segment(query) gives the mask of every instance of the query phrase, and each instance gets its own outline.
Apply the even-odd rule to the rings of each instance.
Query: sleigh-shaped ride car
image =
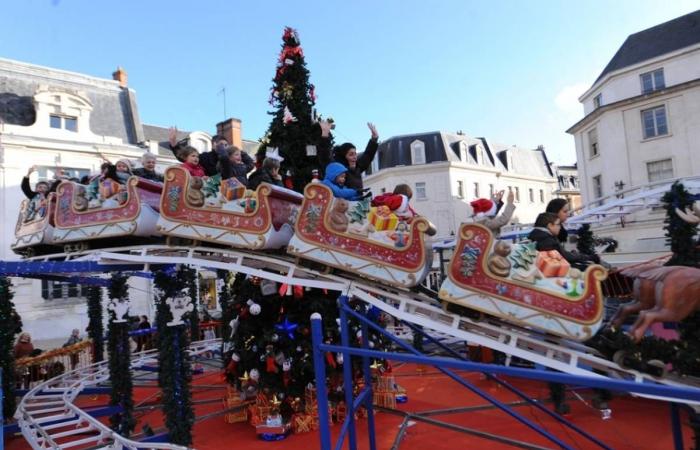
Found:
[[[11,246],[12,249],[15,253],[30,256],[43,251],[52,247],[53,242],[54,220],[56,197],[56,193],[49,193],[47,197],[39,194],[32,199],[26,199],[22,202],[15,231],[15,238]]]
[[[476,224],[462,224],[457,245],[448,269],[448,276],[442,284],[439,294],[440,300],[498,317],[508,322],[527,327],[532,327],[552,334],[579,341],[592,337],[601,326],[604,316],[604,300],[601,289],[601,283],[607,276],[606,270],[600,265],[591,265],[583,272],[573,268],[556,251],[538,252],[534,243],[527,242],[511,245],[503,241],[495,241],[492,234],[486,227]]]
[[[88,246],[90,241],[101,240],[104,245],[109,240],[121,244],[129,240],[157,236],[156,225],[162,184],[131,176],[124,185],[109,179],[95,179],[88,185],[65,181],[58,186],[57,193],[53,242],[58,245],[65,244],[68,248],[77,250]]]
[[[190,176],[188,172],[178,167],[171,167],[166,170],[158,224],[159,231],[167,236],[177,237],[195,241],[206,241],[234,247],[250,249],[276,249],[286,246],[293,233],[294,225],[303,196],[293,191],[264,183],[255,191],[248,190],[234,178],[221,181],[219,176],[204,178]]]
[[[426,235],[435,235],[435,227],[423,217],[416,217],[404,222],[385,207],[370,207],[370,200],[348,201],[334,197],[330,189],[318,182],[306,186],[303,204],[295,228],[295,233],[287,249],[287,253],[351,273],[399,287],[411,287],[421,283],[429,271],[432,263],[431,247],[426,244]]]

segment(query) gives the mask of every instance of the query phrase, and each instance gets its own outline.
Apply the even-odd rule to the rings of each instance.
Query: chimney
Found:
[[[127,82],[128,78],[127,73],[123,68],[119,66],[116,71],[112,73],[113,80],[118,81],[120,86],[120,87],[124,88],[127,87]]]
[[[239,149],[243,149],[242,141],[241,122],[238,118],[230,118],[221,122],[216,125],[217,134],[222,135],[228,141],[230,145],[238,147]]]

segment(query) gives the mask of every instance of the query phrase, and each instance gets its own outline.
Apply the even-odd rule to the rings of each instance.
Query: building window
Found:
[[[416,182],[415,185],[415,191],[416,199],[421,200],[425,199],[427,198],[426,191],[426,183],[424,182]]]
[[[672,159],[665,159],[663,160],[655,161],[647,163],[647,170],[649,182],[652,182],[661,180],[670,179],[674,177]]]
[[[493,198],[495,194],[495,188],[494,184],[489,184],[489,198]]]
[[[57,300],[77,298],[84,297],[83,289],[82,285],[66,282],[42,280],[42,298],[45,300]]]
[[[654,137],[668,134],[667,117],[666,119],[665,105],[664,105],[650,109],[641,111],[644,138],[646,139]]]
[[[597,129],[595,128],[588,132],[589,149],[590,159],[599,155],[598,138],[597,133]]]
[[[410,144],[412,163],[413,165],[422,164],[426,164],[425,151],[425,144],[419,140],[415,140]]]
[[[70,178],[76,178],[79,180],[85,176],[90,175],[90,169],[74,168],[61,168],[61,174],[57,173],[57,167],[42,166],[38,166],[37,169],[38,181],[43,181],[54,180],[58,176]]]
[[[480,196],[480,191],[479,184],[478,182],[474,182],[474,187],[473,185],[474,191],[473,189],[474,194],[474,198],[479,198]]]
[[[602,93],[600,93],[593,98],[593,102],[594,108],[598,108],[601,106],[602,102]]]
[[[665,84],[663,68],[650,72],[644,73],[640,75],[640,80],[641,84],[642,94],[646,94],[651,92],[665,88]]]
[[[530,203],[534,203],[535,202],[534,197],[534,189],[530,188],[528,189],[529,197],[529,201]]]
[[[600,198],[603,196],[602,183],[602,175],[599,175],[592,177],[592,185],[594,198]]]
[[[464,198],[464,185],[463,181],[459,180],[457,182],[457,197],[460,198]]]
[[[544,190],[542,189],[539,190],[540,203],[544,203],[545,201],[544,194]]]
[[[520,194],[519,187],[515,187],[515,200],[516,202],[520,202]]]
[[[77,118],[75,117],[54,115],[50,115],[50,127],[57,129],[65,129],[73,132],[77,132]]]

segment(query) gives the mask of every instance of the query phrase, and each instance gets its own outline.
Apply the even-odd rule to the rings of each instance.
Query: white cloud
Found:
[[[576,83],[576,84],[564,86],[557,94],[554,99],[554,102],[557,108],[568,115],[582,115],[583,110],[581,105],[578,100],[581,94],[586,91],[589,85],[586,83]]]

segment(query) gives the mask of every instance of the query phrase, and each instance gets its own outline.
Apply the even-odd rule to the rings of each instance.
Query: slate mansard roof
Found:
[[[514,146],[508,146],[494,142],[486,138],[474,138],[461,134],[438,131],[392,137],[380,143],[377,157],[380,170],[395,167],[412,165],[411,150],[411,143],[417,140],[423,141],[425,149],[425,163],[446,162],[460,162],[461,147],[466,147],[467,163],[494,169],[498,171],[548,178],[554,177],[549,161],[543,148],[533,149],[525,149]],[[479,163],[477,159],[477,147],[482,147],[484,159]]]
[[[124,143],[137,144],[143,141],[143,128],[139,118],[134,90],[119,87],[116,81],[13,61],[0,58],[0,120],[12,125],[31,126],[35,120],[33,97],[41,85],[52,89],[71,92],[80,92],[88,98],[93,107],[90,117],[90,128],[93,134],[121,138]]]
[[[609,73],[677,50],[700,43],[700,10],[633,34],[628,37],[596,80],[595,84]]]

